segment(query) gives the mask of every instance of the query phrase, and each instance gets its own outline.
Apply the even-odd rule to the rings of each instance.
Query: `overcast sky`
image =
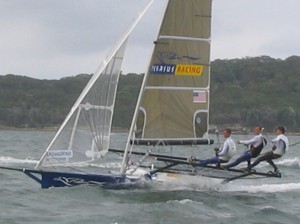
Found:
[[[74,76],[81,73],[94,73],[105,56],[129,25],[138,12],[145,6],[148,0],[0,0],[0,75],[12,74],[21,75],[42,79],[57,79],[68,76]],[[211,59],[238,58],[266,55],[276,58],[284,59],[292,55],[300,55],[300,31],[299,27],[300,15],[300,0],[213,0],[212,38]],[[166,0],[155,0],[151,8],[135,30],[130,39],[123,68],[123,73],[145,73],[153,47],[152,42],[156,38]]]

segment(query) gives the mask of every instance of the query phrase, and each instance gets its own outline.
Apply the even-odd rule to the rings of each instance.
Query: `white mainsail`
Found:
[[[36,167],[41,168],[46,166],[69,165],[77,163],[87,162],[97,160],[107,153],[109,146],[112,119],[114,110],[115,100],[119,77],[127,40],[132,31],[153,2],[153,0],[146,5],[143,11],[139,13],[137,17],[125,33],[112,51],[106,58],[90,80],[74,105],[60,128]]]

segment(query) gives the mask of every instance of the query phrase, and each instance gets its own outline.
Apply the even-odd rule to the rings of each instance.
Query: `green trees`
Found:
[[[256,124],[260,124],[270,131],[277,125],[284,125],[291,131],[300,131],[300,106],[298,97],[300,92],[300,57],[292,56],[284,60],[276,59],[266,56],[260,57],[213,61],[211,66],[210,123],[219,126],[227,126],[252,127]],[[16,127],[32,127],[57,126],[62,122],[90,77],[90,74],[81,74],[74,77],[69,77],[58,80],[40,80],[22,76],[10,75],[0,76],[0,125]],[[135,74],[127,74],[120,77],[116,103],[117,109],[114,114],[113,127],[129,128],[143,76]]]
[[[120,76],[119,83],[119,87],[117,91],[117,95],[115,105],[116,108],[113,119],[113,124],[111,124],[115,127],[124,128],[129,128],[131,124],[131,122],[136,104],[140,88],[142,81],[143,75],[131,74],[126,74],[128,75],[124,75]]]
[[[235,124],[246,127],[251,127],[256,124],[260,124],[269,130],[273,130],[276,125],[283,125],[287,126],[289,130],[299,131],[300,119],[299,120],[300,106],[298,96],[300,92],[300,57],[296,56],[289,57],[286,60],[276,59],[266,56],[259,57],[227,60],[217,60],[212,63],[211,86],[211,112],[210,116],[212,124]]]
[[[58,80],[39,80],[22,76],[10,75],[0,76],[0,125],[12,127],[33,127],[56,126],[61,124],[74,103],[88,81],[91,75],[81,74],[74,77],[69,77]],[[119,82],[119,86],[117,94],[116,105],[118,108],[114,115],[113,126],[123,128],[129,128],[131,121],[140,87],[142,81],[143,75],[129,74],[127,75],[121,75]]]
[[[65,78],[58,80],[40,80],[21,76],[7,75],[5,76],[0,76],[0,125],[16,127],[39,127],[56,125],[61,123],[75,101],[84,86],[90,77],[86,75],[79,75],[75,77]]]

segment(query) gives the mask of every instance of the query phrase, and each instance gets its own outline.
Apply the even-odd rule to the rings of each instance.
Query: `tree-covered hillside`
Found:
[[[285,60],[275,59],[265,56],[260,57],[213,61],[211,70],[210,123],[219,126],[231,126],[250,127],[259,123],[270,131],[277,125],[285,125],[290,131],[300,131],[300,105],[298,97],[300,90],[300,57],[296,56],[289,57]],[[81,74],[74,77],[69,77],[58,80],[39,80],[23,76],[9,75],[0,76],[0,125],[15,127],[33,127],[56,126],[62,122],[91,75]],[[114,116],[113,127],[128,128],[130,123],[143,75],[130,74],[120,76],[116,105],[118,109]]]
[[[216,124],[230,124],[237,123],[242,126],[250,127],[257,123],[262,125],[269,130],[273,130],[276,125],[285,125],[289,130],[300,131],[300,105],[298,97],[300,90],[300,57],[294,56],[290,57],[285,60],[271,58],[266,56],[261,57],[226,60],[217,60],[212,63],[211,86],[211,123]]]

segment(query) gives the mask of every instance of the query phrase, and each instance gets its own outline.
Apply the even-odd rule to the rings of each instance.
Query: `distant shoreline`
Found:
[[[59,128],[58,126],[50,127],[33,127],[35,128],[27,127],[21,127],[15,128],[17,127],[0,126],[0,132],[1,130],[6,131],[49,131],[53,132],[52,131],[56,132]],[[125,133],[129,131],[129,129],[121,128],[112,128],[112,132],[114,132]]]
[[[50,127],[37,127],[33,128],[27,127],[23,127],[15,128],[17,127],[0,126],[0,132],[1,130],[4,131],[43,131],[48,132],[46,131],[52,132],[56,132],[59,128],[58,126]],[[112,132],[117,133],[126,133],[130,130],[129,129],[116,127],[112,127]],[[232,133],[233,135],[237,134],[238,135],[249,135],[254,134],[251,132],[241,131],[233,130]],[[286,135],[300,136],[300,133],[296,132],[286,132]],[[215,131],[209,131],[210,136],[211,135],[216,134]],[[275,134],[274,133],[270,132],[264,132],[265,135]],[[219,131],[219,135],[223,134],[221,133],[223,132]]]

